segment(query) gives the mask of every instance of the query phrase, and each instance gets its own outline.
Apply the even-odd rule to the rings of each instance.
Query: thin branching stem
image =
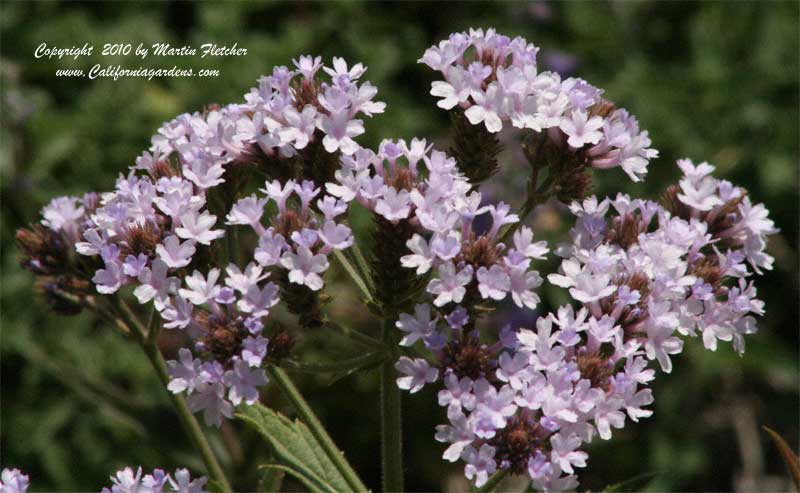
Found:
[[[344,456],[343,452],[339,450],[312,409],[284,370],[274,365],[268,365],[267,371],[275,382],[289,399],[292,403],[299,415],[335,466],[345,479],[354,492],[364,492],[368,490]]]
[[[204,432],[196,418],[189,408],[183,396],[175,394],[167,389],[169,382],[166,363],[153,337],[141,323],[136,316],[123,301],[115,296],[114,301],[115,312],[137,341],[144,351],[170,399],[186,432],[201,456],[209,475],[220,487],[224,493],[232,493],[232,488],[207,439]]]
[[[403,475],[401,391],[397,385],[394,364],[395,357],[386,360],[381,366],[380,372],[382,457],[383,491],[387,493],[404,492]],[[394,339],[394,321],[392,317],[386,317],[383,328],[383,341],[387,348],[397,348]]]
[[[382,353],[379,352],[375,353],[369,353],[356,357],[329,363],[311,364],[290,360],[281,361],[282,365],[293,370],[310,373],[329,372],[343,372],[356,370],[372,366],[382,362],[386,359],[386,355]]]

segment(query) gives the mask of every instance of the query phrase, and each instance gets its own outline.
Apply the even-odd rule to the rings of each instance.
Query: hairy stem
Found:
[[[488,479],[488,481],[481,487],[476,490],[476,493],[488,493],[493,491],[504,478],[508,475],[509,471],[507,468],[502,470],[498,471]]]
[[[187,434],[200,454],[205,465],[210,478],[219,484],[223,492],[228,493],[233,491],[222,468],[213,452],[204,432],[194,415],[190,410],[183,396],[175,394],[167,389],[169,378],[167,371],[166,363],[155,342],[155,338],[150,336],[142,325],[126,304],[117,298],[115,298],[116,311],[142,348],[161,382],[171,401]],[[150,328],[155,331],[155,326]]]
[[[380,370],[381,418],[383,492],[392,493],[404,491],[403,478],[401,392],[396,383],[394,364],[396,357],[391,357],[384,361]],[[397,345],[394,339],[394,321],[393,317],[386,317],[383,328],[383,341],[387,348],[395,355]]]
[[[344,457],[343,453],[339,450],[311,408],[284,370],[273,365],[269,365],[266,370],[286,395],[295,407],[300,417],[323,448],[325,452],[353,490],[357,492],[364,492],[368,490],[351,466]]]

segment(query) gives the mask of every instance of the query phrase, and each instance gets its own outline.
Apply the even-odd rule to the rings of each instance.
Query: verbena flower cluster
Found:
[[[32,252],[27,267],[42,275],[57,275],[47,286],[85,293],[92,292],[86,282],[78,282],[87,272],[98,293],[111,295],[127,284],[135,287],[133,294],[141,304],[152,302],[168,329],[185,329],[206,360],[195,359],[188,349],[181,350],[179,361],[169,361],[170,391],[188,393],[191,409],[204,412],[206,422],[220,425],[222,417],[232,417],[233,406],[243,401],[251,404],[258,398],[256,387],[268,383],[261,366],[269,341],[263,334],[264,319],[279,299],[279,288],[268,280],[270,267],[285,269],[289,281],[317,291],[323,287],[322,275],[328,267],[327,255],[333,249],[344,249],[353,242],[349,228],[334,221],[347,207],[330,197],[319,198],[313,211],[308,207],[321,190],[310,180],[267,180],[262,191],[278,205],[278,213],[269,229],[260,224],[268,201],[252,195],[238,200],[227,209],[225,205],[241,186],[242,174],[268,164],[284,171],[265,170],[265,176],[282,175],[298,164],[289,158],[318,144],[324,153],[353,152],[357,147],[352,139],[364,131],[361,120],[355,118],[360,112],[369,115],[383,110],[384,104],[371,101],[377,90],[368,83],[356,83],[366,69],[360,63],[348,69],[343,59],[334,59],[333,67],[322,67],[321,59],[305,56],[295,61],[296,71],[278,67],[245,96],[245,103],[184,115],[164,124],[153,138],[151,148],[137,159],[128,176],[120,176],[113,192],[56,198],[42,210],[44,229],[28,237]],[[235,264],[208,269],[221,247],[215,242],[226,235],[221,215],[225,214],[225,225],[250,225],[260,237],[252,262],[241,268]],[[97,258],[90,262],[77,260],[80,276],[65,276],[62,250],[71,244],[80,255]],[[314,77],[321,67],[332,78],[329,84]],[[295,209],[291,198],[294,194],[299,202]]]
[[[29,486],[29,477],[23,473],[18,469],[14,469],[4,468],[0,474],[0,493],[26,493]]]
[[[453,301],[418,305],[414,315],[402,314],[397,326],[408,334],[401,343],[408,345],[422,338],[436,359],[401,357],[396,367],[403,375],[397,384],[413,393],[441,377],[445,388],[438,393],[439,404],[447,408],[448,424],[439,426],[435,439],[449,444],[443,458],[465,462],[465,474],[480,487],[498,468],[529,475],[535,487],[549,492],[577,487],[575,468],[585,467],[588,454],[580,449],[596,435],[610,440],[613,428],[623,428],[627,417],[634,421],[651,415],[652,392],[645,386],[656,377],[648,362],[656,359],[662,372],[672,371],[672,357],[683,350],[682,336],[700,335],[707,349],[716,350],[718,340],[731,341],[738,352],[744,352],[744,336],[756,331],[754,315],[762,315],[764,303],[756,298],[756,288],[746,279],[755,271],[771,268],[772,258],[764,252],[765,236],[777,232],[762,204],[752,205],[744,190],[708,175],[714,168],[706,163],[695,166],[688,159],[678,162],[684,176],[679,186],[667,189],[663,205],[620,194],[613,200],[590,197],[569,207],[578,218],[571,232],[572,242],[559,246],[557,253],[564,258],[559,273],[548,275],[549,282],[567,289],[579,307],[565,306],[538,320],[535,330],[506,328],[483,336],[468,326],[467,310]]]
[[[138,467],[135,472],[131,467],[125,467],[111,476],[112,484],[111,488],[103,488],[100,493],[165,493],[169,492],[180,493],[207,493],[205,486],[208,480],[205,476],[192,480],[188,469],[178,469],[171,475],[160,469],[156,469],[150,474],[143,475],[142,467]]]
[[[765,251],[767,236],[778,232],[763,205],[752,203],[745,190],[712,176],[712,165],[678,161],[683,177],[656,202],[619,195],[612,199],[589,196],[590,170],[620,167],[634,182],[642,179],[657,152],[633,116],[600,97],[603,91],[582,80],[536,70],[537,48],[521,38],[510,39],[490,29],[457,33],[426,51],[420,61],[444,75],[430,90],[453,118],[456,144],[445,154],[423,139],[383,139],[376,152],[354,142],[365,131],[360,118],[384,111],[372,84],[358,82],[367,68],[335,58],[329,68],[318,57],[300,56],[293,70],[278,66],[238,103],[180,116],[160,127],[151,144],[111,192],[56,198],[43,209],[41,224],[17,233],[26,268],[40,276],[40,286],[55,310],[69,315],[91,305],[102,314],[128,289],[140,304],[153,304],[155,324],[184,332],[186,344],[168,364],[169,391],[187,395],[189,408],[217,427],[237,406],[254,404],[267,380],[264,366],[282,362],[296,337],[269,317],[281,300],[302,327],[326,330],[323,291],[331,254],[356,261],[352,269],[363,274],[371,311],[396,326],[403,354],[396,363],[398,387],[414,393],[430,383],[441,382],[438,398],[448,422],[437,427],[435,439],[446,444],[444,459],[464,462],[464,475],[479,487],[500,469],[529,476],[535,488],[551,492],[577,486],[576,468],[587,466],[585,447],[595,436],[611,439],[612,430],[651,415],[653,360],[667,374],[686,337],[701,336],[705,347],[716,350],[718,340],[730,341],[740,354],[764,307],[749,276],[771,268],[773,260]],[[489,313],[506,300],[520,310],[535,311],[543,278],[535,267],[551,250],[523,221],[534,206],[552,197],[568,204],[575,219],[570,242],[556,246],[555,254],[563,258],[558,272],[546,277],[551,284],[567,289],[575,303],[539,317],[534,328],[496,327]],[[525,206],[517,212],[504,202],[490,203],[477,188],[495,171],[499,143],[494,135],[505,127],[517,129],[532,171]],[[128,468],[117,473],[111,491],[202,491],[205,479],[191,481],[184,469],[170,476],[158,469],[148,476]],[[367,261],[360,258],[348,215],[357,202],[372,216],[372,248]],[[26,476],[3,471],[3,484],[28,485]]]
[[[637,120],[624,109],[617,109],[601,97],[603,91],[580,78],[562,79],[558,73],[549,71],[539,72],[537,66],[538,48],[521,37],[511,38],[497,33],[492,29],[469,29],[471,31],[451,34],[449,38],[428,49],[419,61],[442,74],[444,80],[432,82],[431,94],[441,98],[436,105],[444,109],[461,108],[471,124],[484,124],[488,132],[497,133],[509,122],[515,128],[547,132],[548,137],[559,143],[565,142],[571,149],[581,149],[592,167],[603,169],[619,166],[636,182],[646,174],[648,161],[657,156],[646,131],[640,130]]]
[[[141,466],[135,471],[130,467],[125,467],[111,476],[112,486],[101,489],[101,493],[208,493],[205,488],[208,478],[204,477],[193,479],[187,469],[178,469],[171,475],[160,469],[156,469],[150,474],[143,475]],[[0,476],[0,493],[26,493],[30,485],[29,477],[17,469],[4,468]]]

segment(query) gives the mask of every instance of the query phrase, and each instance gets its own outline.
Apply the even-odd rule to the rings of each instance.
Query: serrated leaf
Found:
[[[257,404],[245,408],[237,414],[239,418],[252,425],[269,443],[277,459],[286,466],[286,471],[301,480],[303,484],[315,491],[343,492],[352,490],[348,484],[304,423],[298,420],[292,421],[269,408]]]
[[[268,464],[259,467],[263,469],[279,471],[291,475],[306,487],[313,493],[324,491],[319,489],[319,486],[301,473],[291,467],[278,464]]]
[[[278,467],[262,466],[265,471],[259,483],[258,491],[262,491],[268,493],[280,493],[286,471]]]

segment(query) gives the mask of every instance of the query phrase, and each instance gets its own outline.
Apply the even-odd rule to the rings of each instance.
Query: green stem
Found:
[[[382,353],[367,353],[367,354],[335,362],[319,364],[308,364],[290,360],[285,360],[280,363],[294,370],[311,373],[324,372],[333,372],[352,371],[378,364],[386,359],[386,355]]]
[[[498,485],[509,473],[509,469],[505,469],[498,471],[492,476],[488,480],[484,485],[476,490],[476,493],[488,493],[493,491]]]
[[[361,274],[368,282],[369,288],[374,288],[371,283],[372,277],[370,274],[370,269],[368,264],[358,244],[355,242],[349,250],[355,259],[356,266],[358,267]]]
[[[144,351],[170,399],[186,432],[201,456],[210,478],[219,484],[223,492],[228,493],[233,491],[221,466],[217,460],[203,431],[194,415],[190,410],[183,396],[175,394],[167,389],[169,378],[165,361],[157,346],[135,315],[123,301],[115,297],[115,305],[118,309],[117,311]]]
[[[499,242],[505,243],[524,222],[527,217],[533,210],[536,206],[544,203],[549,199],[553,192],[551,189],[554,183],[554,178],[549,175],[542,185],[537,190],[534,182],[530,183],[528,193],[525,202],[518,213],[519,218],[518,222],[511,224],[500,236]]]
[[[284,370],[273,365],[268,365],[267,371],[276,383],[291,401],[303,421],[320,444],[328,456],[353,490],[357,492],[364,492],[368,489],[361,481],[356,473],[344,457],[343,453],[339,450],[309,405],[302,396],[299,391]]]
[[[390,357],[381,365],[380,374],[382,455],[383,489],[385,493],[394,493],[404,491],[403,478],[401,392],[397,385],[394,365],[395,357]],[[394,336],[394,321],[392,317],[386,317],[382,332],[383,343],[391,350],[393,355],[397,353],[397,346]]]
[[[368,303],[372,303],[373,299],[372,295],[366,283],[359,274],[357,270],[340,250],[333,249],[333,253],[336,258],[345,269],[361,291],[365,299]]]
[[[343,335],[352,339],[366,346],[378,349],[384,349],[384,346],[382,342],[368,335],[330,320],[326,320],[324,324],[329,327],[339,332]]]

